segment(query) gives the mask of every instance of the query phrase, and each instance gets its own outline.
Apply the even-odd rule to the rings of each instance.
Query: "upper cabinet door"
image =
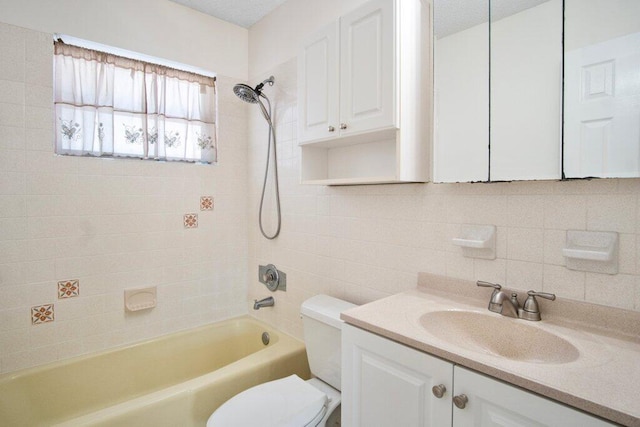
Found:
[[[489,175],[489,0],[474,0],[470,3],[434,0],[434,47],[435,95],[434,172],[434,182],[469,182],[488,181]],[[475,16],[475,20],[462,19],[471,15]],[[471,7],[476,14],[467,14]]]
[[[339,77],[339,27],[337,22],[332,23],[308,39],[301,49],[298,59],[299,80],[298,85],[300,109],[300,138],[302,142],[338,136],[339,130],[338,91]]]
[[[396,100],[396,46],[395,15],[394,10],[395,2],[387,0],[373,0],[354,11],[342,17],[340,21],[341,44],[340,51],[340,66],[341,70],[340,85],[340,124],[341,134],[345,135],[378,129],[397,127]]]
[[[513,0],[491,0],[491,44],[490,73],[491,77],[490,114],[490,181],[561,179],[561,172],[562,40],[563,0],[551,0],[513,13]]]
[[[565,13],[565,82],[564,173],[566,178],[600,177],[640,177],[640,18],[640,3],[636,0],[623,0],[615,2],[605,2],[590,0],[566,0]]]

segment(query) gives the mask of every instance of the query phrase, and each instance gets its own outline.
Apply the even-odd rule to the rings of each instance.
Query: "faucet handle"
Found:
[[[537,321],[541,320],[540,312],[538,303],[535,297],[538,296],[550,300],[555,300],[556,298],[555,294],[534,291],[532,290],[527,292],[528,297],[523,305],[523,308],[519,312],[522,319],[533,321]]]
[[[527,296],[533,297],[538,296],[552,301],[556,299],[556,295],[554,294],[542,292],[539,292],[531,290],[527,292]]]
[[[480,287],[491,287],[495,289],[497,291],[498,291],[503,287],[499,284],[494,284],[489,282],[481,281],[477,281],[476,284]]]
[[[490,300],[488,305],[488,309],[493,312],[501,313],[502,309],[502,303],[503,302],[499,301],[502,285],[483,281],[477,281],[476,284],[480,287],[488,287],[494,289],[491,295]]]

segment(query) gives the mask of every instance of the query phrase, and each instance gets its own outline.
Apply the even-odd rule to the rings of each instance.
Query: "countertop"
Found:
[[[474,282],[464,281],[422,274],[416,289],[378,300],[343,312],[341,318],[348,323],[387,338],[563,403],[626,426],[640,426],[640,313],[557,298],[555,302],[540,301],[542,321],[536,322],[508,318],[486,310],[491,290],[477,288]],[[507,359],[491,353],[467,349],[432,334],[421,326],[420,319],[426,312],[457,310],[472,311],[503,319],[506,328],[510,322],[523,322],[552,333],[568,341],[579,350],[579,355],[575,360],[564,363],[539,363]]]

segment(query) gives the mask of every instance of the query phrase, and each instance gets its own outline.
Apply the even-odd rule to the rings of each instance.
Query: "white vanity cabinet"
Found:
[[[452,420],[451,401],[451,394],[453,374],[453,364],[349,325],[344,324],[342,331],[342,425],[367,427],[380,426],[429,426],[438,427],[450,425]],[[442,385],[446,390],[442,398],[438,399],[432,393],[432,387]]]
[[[394,426],[424,426],[485,427],[493,426],[552,427],[601,427],[614,425],[566,406],[469,370],[350,325],[345,324],[342,331],[342,422],[345,427]],[[441,398],[436,397],[431,389],[435,386],[443,386],[446,391]],[[464,407],[460,408],[452,403],[454,396],[460,401],[464,401],[463,394],[466,399]]]
[[[298,103],[299,143],[301,147],[301,182],[315,184],[351,184],[397,182],[425,182],[428,178],[430,132],[431,96],[430,66],[431,62],[430,3],[423,0],[370,0],[308,38],[302,45],[298,58]]]

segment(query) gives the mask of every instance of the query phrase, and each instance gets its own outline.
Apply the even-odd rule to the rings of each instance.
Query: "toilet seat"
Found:
[[[291,427],[316,426],[322,419],[327,409],[329,400],[327,395],[295,375],[258,385],[242,392],[227,401],[214,412],[207,421],[207,427],[247,427],[251,426],[270,427]]]

